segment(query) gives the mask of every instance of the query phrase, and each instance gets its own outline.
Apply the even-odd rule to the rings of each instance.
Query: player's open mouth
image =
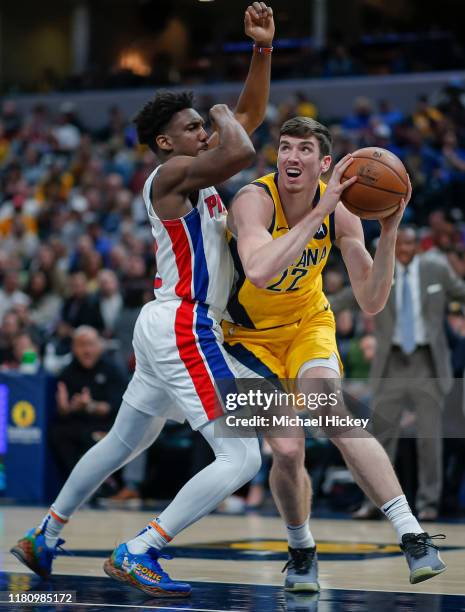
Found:
[[[300,169],[296,168],[287,168],[286,171],[287,176],[288,176],[291,178],[295,178],[299,177],[302,173],[302,172]]]

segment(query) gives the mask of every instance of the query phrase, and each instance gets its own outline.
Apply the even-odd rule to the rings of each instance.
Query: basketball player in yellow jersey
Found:
[[[261,178],[240,190],[230,208],[229,223],[233,236],[230,243],[238,277],[235,290],[228,305],[228,313],[233,322],[223,322],[226,349],[244,365],[244,376],[251,376],[251,371],[261,375],[297,379],[299,391],[310,392],[335,384],[343,372],[336,344],[334,318],[322,289],[321,275],[333,242],[340,248],[357,301],[365,312],[375,314],[385,306],[392,284],[397,229],[411,194],[411,188],[396,213],[381,221],[382,230],[374,260],[366,251],[361,221],[339,202],[342,191],[356,181],[356,177],[341,183],[345,169],[353,162],[350,154],[337,163],[327,187],[320,178],[331,166],[331,139],[328,129],[312,119],[297,116],[282,125],[277,162],[278,172]],[[431,577],[445,570],[429,535],[423,531],[410,509],[386,453],[378,442],[364,430],[351,430],[349,436],[333,429],[325,431],[339,449],[358,484],[392,522],[410,567],[410,581],[414,583]],[[268,441],[274,454],[269,484],[280,513],[287,525],[289,549],[285,587],[289,590],[319,590],[315,544],[309,525],[311,486],[304,464],[304,437],[277,438],[269,436]]]

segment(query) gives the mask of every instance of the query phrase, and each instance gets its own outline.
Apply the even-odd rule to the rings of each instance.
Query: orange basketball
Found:
[[[363,219],[380,219],[388,216],[396,211],[402,199],[406,197],[408,189],[408,177],[405,167],[399,158],[388,150],[376,147],[366,147],[352,153],[354,160],[346,170],[342,178],[342,182],[355,175],[359,176],[356,183],[347,188],[342,194],[341,199],[344,205],[353,213]]]

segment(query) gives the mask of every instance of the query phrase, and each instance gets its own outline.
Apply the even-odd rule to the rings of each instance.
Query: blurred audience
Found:
[[[73,361],[59,374],[57,393],[57,416],[51,428],[50,440],[62,475],[65,479],[81,456],[106,432],[110,429],[120,404],[126,384],[126,377],[110,358],[104,355],[104,345],[102,339],[93,327],[82,325],[73,332],[72,345]]]

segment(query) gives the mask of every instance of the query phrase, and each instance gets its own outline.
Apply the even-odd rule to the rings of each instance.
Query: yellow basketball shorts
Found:
[[[328,359],[334,352],[338,359],[340,371],[344,371],[337,347],[335,333],[336,329],[333,312],[329,309],[314,313],[292,324],[266,329],[250,329],[222,320],[222,327],[225,344],[224,348],[242,364],[260,376],[267,377],[277,377],[281,379],[296,379],[300,369],[306,362],[315,359]]]

